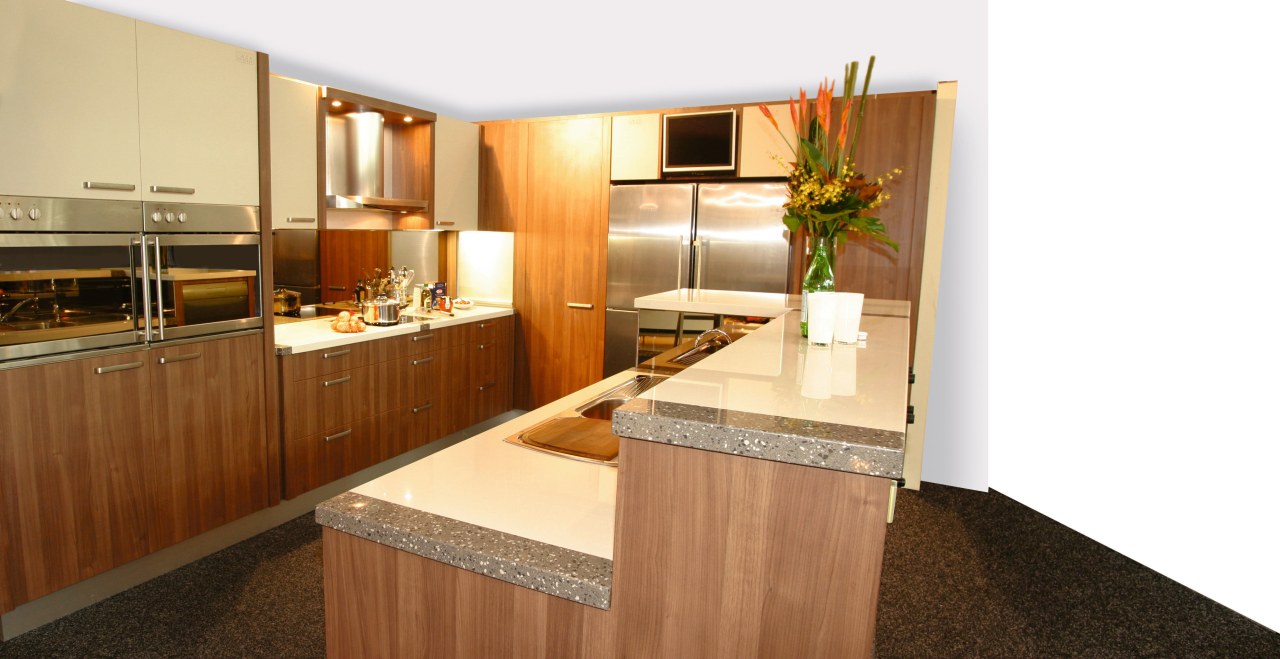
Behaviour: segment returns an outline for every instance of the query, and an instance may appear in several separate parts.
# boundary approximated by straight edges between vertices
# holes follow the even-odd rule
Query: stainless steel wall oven
[[[0,196],[0,361],[86,350],[157,342],[262,327],[262,302],[260,298],[261,256],[257,207],[244,207]]]

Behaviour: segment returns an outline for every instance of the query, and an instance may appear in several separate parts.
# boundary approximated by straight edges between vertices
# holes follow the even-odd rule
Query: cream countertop
[[[351,490],[355,493],[482,527],[612,560],[617,472],[616,468],[550,455],[506,443],[503,439],[604,392],[635,375],[624,371],[462,442]]]
[[[635,298],[635,305],[638,309],[741,316],[756,316],[774,318],[801,307],[801,296],[789,294],[683,288]],[[886,315],[909,317],[910,303],[903,300],[865,299],[863,315]]]
[[[331,330],[330,316],[276,324],[274,341],[277,354],[294,354],[418,332],[427,329],[437,329],[476,321],[513,315],[511,308],[479,306],[470,309],[456,309],[453,317],[434,318],[424,321],[409,322],[391,326],[381,326],[367,325],[366,331],[358,333],[341,333]]]

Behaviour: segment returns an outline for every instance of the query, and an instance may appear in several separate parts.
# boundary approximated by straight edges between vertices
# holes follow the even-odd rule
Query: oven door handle
[[[161,279],[161,246],[160,237],[156,235],[154,245],[155,264],[156,304],[156,315],[158,336],[158,340],[162,341],[165,340],[164,331],[164,316],[163,287]]]
[[[143,322],[142,332],[144,341],[150,342],[152,338],[152,321],[149,271],[148,242],[144,236],[140,236],[131,243],[139,248],[140,257],[140,269],[135,272],[135,276],[131,277],[131,285],[139,281],[142,289],[142,300]]]

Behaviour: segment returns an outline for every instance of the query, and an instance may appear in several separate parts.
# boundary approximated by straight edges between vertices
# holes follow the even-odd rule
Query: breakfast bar
[[[611,424],[620,445],[616,468],[530,450],[502,440],[593,399],[636,375],[623,372],[327,501],[316,510],[324,533],[327,644],[330,655],[422,653],[456,656],[870,656],[885,530],[903,463],[907,395],[908,325],[906,315],[863,315],[866,340],[854,345],[811,346],[799,334],[799,313],[782,305],[776,318],[618,407]],[[869,301],[868,310],[893,311],[898,305]]]

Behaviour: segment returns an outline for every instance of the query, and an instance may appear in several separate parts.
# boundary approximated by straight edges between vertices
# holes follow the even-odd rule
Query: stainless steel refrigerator
[[[637,297],[683,288],[786,293],[789,254],[788,233],[781,219],[787,191],[784,183],[663,183],[611,186],[608,250],[605,376],[636,365],[638,358],[638,336],[655,328],[643,326],[634,302]]]

